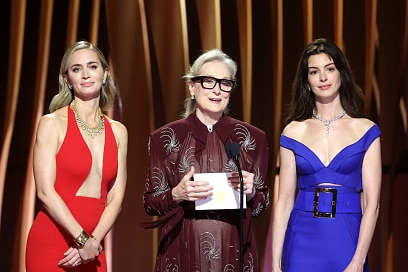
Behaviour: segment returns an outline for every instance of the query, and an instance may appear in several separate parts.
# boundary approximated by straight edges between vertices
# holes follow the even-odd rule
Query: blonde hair
[[[115,97],[118,93],[118,89],[109,71],[109,67],[107,62],[103,54],[96,46],[89,42],[85,41],[78,41],[68,48],[64,55],[62,59],[58,78],[59,84],[59,90],[58,94],[54,96],[50,104],[49,109],[51,113],[63,107],[69,105],[73,101],[74,97],[74,92],[68,86],[64,78],[68,71],[68,66],[72,56],[76,51],[84,49],[90,49],[96,53],[101,63],[103,70],[108,71],[105,84],[103,84],[102,89],[100,96],[99,105],[102,111],[105,112],[109,110],[113,105]]]

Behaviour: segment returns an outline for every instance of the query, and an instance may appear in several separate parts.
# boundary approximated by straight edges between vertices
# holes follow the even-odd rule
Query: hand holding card
[[[240,197],[239,192],[235,191],[233,186],[228,183],[228,177],[232,175],[232,172],[227,172],[225,173],[200,173],[194,174],[194,180],[201,181],[208,181],[209,185],[213,187],[213,194],[205,199],[195,201],[195,210],[208,210],[231,209],[240,209]],[[246,208],[246,199],[244,194],[243,201],[244,208]]]

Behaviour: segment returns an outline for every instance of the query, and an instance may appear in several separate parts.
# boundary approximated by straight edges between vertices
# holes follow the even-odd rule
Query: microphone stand
[[[233,159],[237,167],[240,181],[240,207],[239,211],[240,223],[239,233],[240,237],[240,271],[243,272],[243,267],[244,269],[243,262],[243,256],[244,248],[243,244],[244,230],[244,223],[243,225],[244,219],[243,196],[244,186],[243,177],[240,165],[238,158],[238,156],[234,156]]]
[[[225,149],[228,156],[230,158],[233,160],[237,168],[239,176],[240,182],[240,201],[239,218],[240,224],[239,228],[240,252],[240,272],[243,272],[244,266],[243,255],[244,257],[244,242],[243,244],[244,238],[244,210],[243,206],[244,202],[243,200],[244,196],[243,191],[244,193],[244,184],[243,177],[240,165],[239,158],[240,152],[240,148],[239,144],[235,142],[232,142],[225,145]]]

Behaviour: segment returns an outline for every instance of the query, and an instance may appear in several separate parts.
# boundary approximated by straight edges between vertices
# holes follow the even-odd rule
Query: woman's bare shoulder
[[[127,144],[128,132],[126,126],[122,123],[116,120],[110,119],[112,118],[107,117],[107,119],[112,128],[112,130],[114,134],[116,139],[120,142]]]
[[[59,109],[54,112],[46,114],[41,117],[39,121],[39,126],[49,127],[50,126],[59,126],[62,124],[60,123],[66,124],[67,120],[67,112],[66,108],[68,107],[64,107],[60,109]]]
[[[282,132],[282,134],[290,138],[294,138],[295,139],[299,137],[299,135],[302,135],[306,129],[307,127],[307,121],[291,121],[290,123],[285,126]]]
[[[367,118],[353,118],[353,123],[352,125],[354,130],[359,132],[359,134],[363,134],[368,131],[371,127],[375,125],[375,123],[369,119]]]
[[[127,129],[125,125],[119,121],[113,119],[107,116],[106,117],[113,130],[121,133],[127,132]]]

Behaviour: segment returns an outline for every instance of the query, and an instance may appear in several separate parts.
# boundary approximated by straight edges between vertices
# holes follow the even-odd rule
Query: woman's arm
[[[178,201],[173,200],[172,192],[172,188],[168,179],[166,167],[166,160],[161,158],[159,148],[161,148],[159,143],[155,143],[157,138],[151,135],[149,139],[148,149],[149,153],[149,165],[145,188],[143,195],[143,203],[146,211],[149,215],[156,216],[161,216],[167,214],[173,209],[178,206]]]
[[[363,209],[363,213],[357,246],[353,259],[347,269],[351,269],[351,266],[358,266],[360,270],[356,271],[362,271],[362,266],[365,262],[374,232],[379,212],[379,206],[381,186],[382,172],[380,138],[377,138],[369,147],[364,157],[362,169],[363,195],[362,203]]]
[[[59,116],[57,112],[42,117],[39,122],[37,132],[33,155],[33,167],[36,186],[37,194],[47,212],[54,221],[66,232],[74,239],[83,231],[82,227],[77,221],[72,214],[59,194],[55,191],[56,169],[56,156],[64,137],[62,131],[66,131],[66,122],[62,120],[67,117]],[[78,260],[78,249],[69,250],[65,252],[61,252],[65,257],[57,264],[64,267],[72,267],[74,263]],[[81,256],[84,262],[89,261],[99,255],[99,243],[86,242],[87,255]]]
[[[41,118],[38,126],[33,156],[33,167],[37,193],[38,198],[40,199],[48,213],[54,220],[61,227],[74,238],[83,230],[80,224],[75,219],[66,205],[60,196],[56,191],[54,186],[56,177],[56,156],[61,143],[60,132],[62,129],[61,121],[55,112],[45,116]]]
[[[290,214],[293,208],[295,198],[297,177],[296,172],[296,166],[294,153],[290,150],[282,147],[280,149],[280,162],[279,187],[278,185],[279,190],[273,214],[272,233],[272,271],[281,271],[281,262],[283,245],[287,226]]]
[[[149,164],[148,175],[143,196],[143,201],[146,212],[150,215],[155,216],[162,216],[167,214],[176,208],[181,201],[194,201],[207,198],[212,192],[212,188],[207,181],[192,181],[191,179],[195,170],[193,166],[188,171],[182,178],[180,181],[170,181],[168,173],[173,171],[171,165],[167,165],[167,160],[158,155],[160,152],[160,144],[156,143],[155,138],[151,136],[149,139]]]

